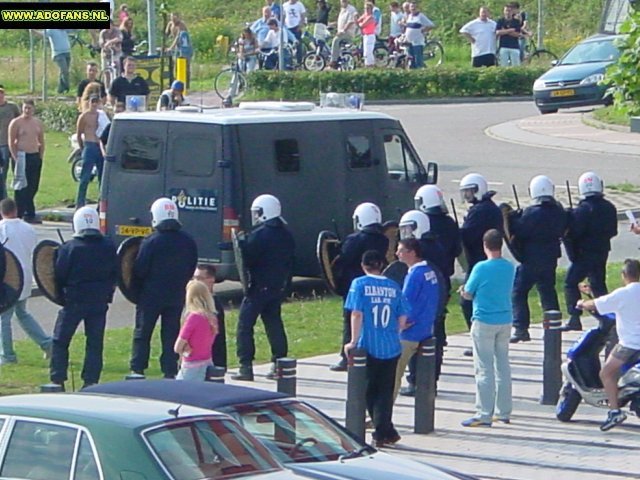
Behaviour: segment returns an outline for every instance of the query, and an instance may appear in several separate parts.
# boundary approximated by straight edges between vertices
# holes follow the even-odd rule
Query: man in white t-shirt
[[[588,310],[596,310],[601,314],[615,314],[616,320],[616,328],[619,340],[612,350],[601,371],[600,375],[609,404],[610,409],[606,420],[600,427],[601,431],[606,431],[623,422],[626,418],[626,414],[620,410],[618,402],[618,388],[617,384],[621,369],[625,364],[630,363],[640,358],[640,310],[638,306],[640,299],[640,261],[633,259],[626,259],[623,264],[622,275],[624,286],[608,294],[592,300],[579,300],[576,305],[577,308]]]
[[[496,52],[496,22],[490,19],[490,13],[488,7],[481,7],[479,11],[479,17],[469,22],[462,27],[459,32],[470,42],[471,46],[472,67],[495,66],[496,60],[495,54]]]
[[[298,0],[290,0],[283,4],[284,16],[284,25],[295,37],[299,43],[301,40],[303,29],[306,24],[306,10],[303,4]],[[299,44],[296,53],[297,61],[299,65],[302,64],[303,50]]]
[[[338,16],[336,28],[336,34],[332,41],[331,56],[331,68],[337,68],[337,61],[340,54],[340,50],[341,42],[352,42],[356,32],[357,11],[355,7],[349,3],[349,0],[341,0],[340,3],[341,8]]]

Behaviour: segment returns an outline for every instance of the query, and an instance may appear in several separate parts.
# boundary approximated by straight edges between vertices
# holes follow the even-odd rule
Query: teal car
[[[38,480],[176,480],[231,479],[291,480],[301,478],[282,467],[272,458],[264,447],[228,416],[194,407],[152,400],[81,394],[39,394],[0,397],[0,478]]]

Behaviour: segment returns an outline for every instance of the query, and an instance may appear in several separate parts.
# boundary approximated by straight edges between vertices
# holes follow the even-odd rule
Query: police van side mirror
[[[114,155],[107,155],[103,157],[106,162],[115,163],[116,159],[116,156]]]
[[[424,183],[427,184],[437,184],[438,178],[438,164],[434,162],[428,162],[427,166],[427,170]]]

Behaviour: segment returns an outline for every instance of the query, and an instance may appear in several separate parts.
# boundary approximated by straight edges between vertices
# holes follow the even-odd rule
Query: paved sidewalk
[[[513,373],[514,412],[511,425],[494,424],[491,428],[463,428],[459,423],[474,414],[474,391],[473,360],[462,355],[463,349],[471,345],[468,333],[450,336],[436,402],[436,431],[429,435],[413,434],[413,399],[400,396],[394,412],[394,420],[402,437],[402,442],[386,451],[450,467],[488,479],[530,480],[555,478],[589,480],[627,479],[640,478],[640,471],[637,452],[640,448],[640,420],[631,414],[624,424],[606,433],[598,429],[607,411],[582,404],[571,423],[561,423],[555,419],[554,406],[539,405],[542,384],[542,330],[539,324],[532,327],[532,342],[512,346],[510,355]],[[298,396],[321,409],[339,422],[344,423],[347,374],[329,372],[328,366],[336,360],[336,355],[327,355],[298,361]],[[257,379],[254,383],[257,388],[275,389],[274,383],[263,378],[269,369],[267,365],[256,367]],[[578,336],[576,332],[564,334],[563,351],[567,349]],[[586,320],[586,324],[595,324],[594,320]]]

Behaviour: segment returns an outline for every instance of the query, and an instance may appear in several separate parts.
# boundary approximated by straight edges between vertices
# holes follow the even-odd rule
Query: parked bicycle
[[[79,45],[81,52],[81,56],[84,56],[84,49],[87,49],[91,58],[95,58],[99,55],[101,50],[99,46],[96,46],[82,39],[78,32],[70,33],[69,32],[68,36],[71,48]]]
[[[526,65],[537,67],[550,67],[553,61],[557,61],[559,57],[556,54],[549,50],[544,48],[540,49],[537,48],[537,41],[533,38],[529,38],[527,41],[523,62]]]
[[[229,101],[241,98],[245,93],[247,86],[247,81],[246,77],[242,71],[240,63],[236,57],[229,67],[222,70],[214,77],[214,89],[216,93],[222,100]]]

